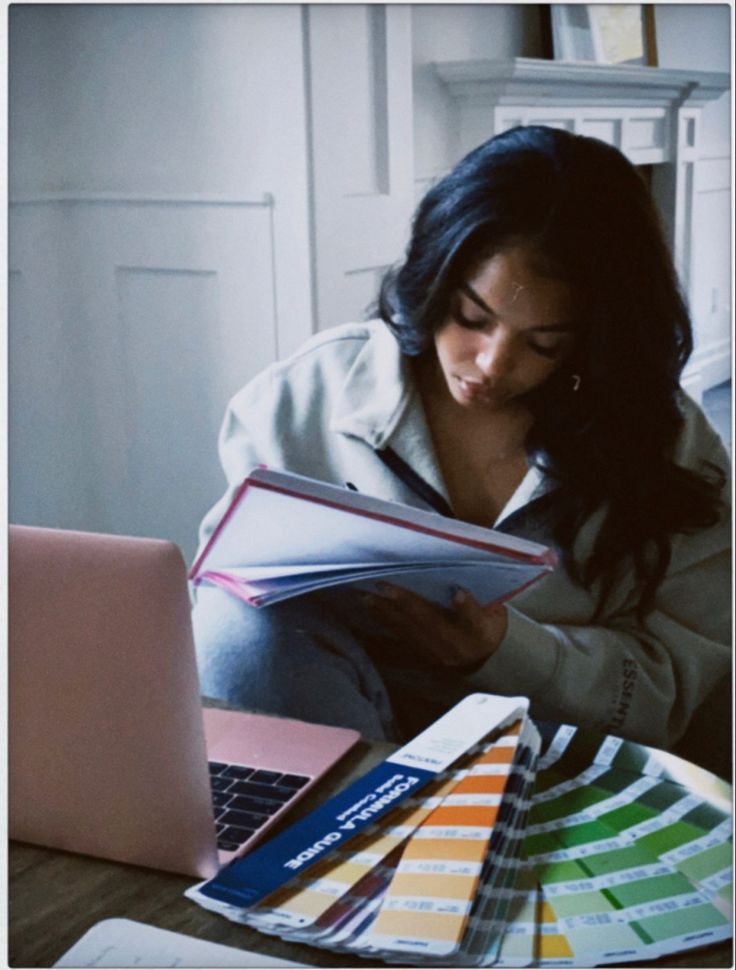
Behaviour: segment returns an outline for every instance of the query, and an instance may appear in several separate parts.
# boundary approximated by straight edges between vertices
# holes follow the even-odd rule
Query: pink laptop
[[[9,835],[14,839],[206,878],[220,866],[253,846],[359,738],[358,732],[268,716],[201,708],[185,568],[180,551],[169,542],[17,526],[9,527]]]

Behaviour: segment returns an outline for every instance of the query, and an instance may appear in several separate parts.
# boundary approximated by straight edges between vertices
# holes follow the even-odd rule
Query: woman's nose
[[[476,356],[476,365],[483,375],[488,378],[497,377],[507,373],[512,368],[513,358],[510,342],[504,335],[497,332],[486,336]]]

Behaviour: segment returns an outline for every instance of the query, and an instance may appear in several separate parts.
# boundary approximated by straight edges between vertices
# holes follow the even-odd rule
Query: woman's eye
[[[484,316],[475,318],[466,316],[460,309],[456,309],[453,314],[455,321],[461,326],[468,329],[477,330],[484,329],[488,324],[488,318]]]
[[[528,340],[528,346],[540,355],[549,358],[555,358],[563,352],[567,340],[558,338],[555,342],[549,343],[542,343],[538,341]]]

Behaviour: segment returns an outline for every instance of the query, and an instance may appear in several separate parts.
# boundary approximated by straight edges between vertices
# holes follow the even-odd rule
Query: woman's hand
[[[500,644],[506,632],[507,620],[506,608],[498,603],[482,607],[468,591],[456,587],[453,598],[454,610],[445,609],[405,589],[386,583],[378,583],[378,594],[365,594],[364,599],[383,626],[420,660],[435,662],[447,668],[460,668],[481,663],[492,655]]]

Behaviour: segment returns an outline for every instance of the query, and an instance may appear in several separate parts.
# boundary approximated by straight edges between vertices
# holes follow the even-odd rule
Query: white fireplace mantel
[[[730,76],[724,73],[688,71],[625,65],[606,65],[525,58],[503,60],[476,60],[434,63],[434,69],[457,107],[459,149],[463,153],[493,134],[518,124],[549,124],[596,137],[615,145],[627,155],[633,163],[643,165],[677,161],[680,149],[696,148],[696,122],[703,104],[721,96],[729,88]],[[678,138],[678,123],[686,118],[692,120]]]
[[[504,60],[481,60],[435,63],[435,70],[454,98],[468,100],[480,99],[506,105],[549,105],[641,107],[666,107],[702,104],[719,96],[729,87],[729,75],[722,73],[689,71],[629,65],[608,65],[523,58]]]
[[[724,73],[521,58],[501,60],[473,60],[434,63],[434,70],[457,109],[453,112],[457,158],[492,136],[517,125],[543,124],[598,138],[620,149],[634,165],[652,165],[652,186],[685,293],[691,299],[695,220],[693,216],[700,155],[699,124],[703,106],[730,89],[730,75]],[[695,354],[685,382],[696,396],[711,382],[705,370],[728,372],[728,361],[720,348],[716,368],[706,363],[706,355]]]

